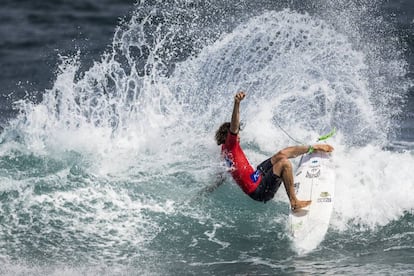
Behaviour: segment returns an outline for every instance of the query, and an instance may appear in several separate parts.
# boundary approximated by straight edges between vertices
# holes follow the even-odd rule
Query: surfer
[[[240,138],[239,134],[240,126],[240,111],[239,113],[240,102],[245,98],[246,94],[240,90],[234,97],[234,104],[231,121],[222,124],[216,132],[215,137],[217,144],[222,146],[221,152],[233,178],[245,193],[255,200],[265,202],[273,198],[279,187],[283,181],[289,199],[292,210],[296,211],[309,205],[312,201],[303,201],[298,199],[295,194],[292,164],[288,159],[293,158],[312,151],[320,151],[329,152],[333,151],[333,147],[327,144],[316,144],[312,146],[292,146],[281,150],[274,155],[258,165],[256,170],[250,165],[243,151],[240,146]]]

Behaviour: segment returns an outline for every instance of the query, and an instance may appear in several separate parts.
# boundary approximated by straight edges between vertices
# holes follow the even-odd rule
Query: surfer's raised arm
[[[234,97],[234,103],[231,121],[230,126],[230,130],[233,134],[237,134],[239,132],[240,124],[240,111],[239,113],[240,102],[244,99],[246,95],[243,91],[239,91]]]

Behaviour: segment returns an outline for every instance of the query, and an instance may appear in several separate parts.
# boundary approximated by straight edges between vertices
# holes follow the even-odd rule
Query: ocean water
[[[197,1],[91,1],[4,2],[1,11],[0,43],[2,132],[0,138],[0,275],[373,275],[414,275],[413,128],[412,54],[414,7],[409,1]],[[255,165],[282,148],[295,143],[284,131],[296,139],[308,143],[335,127],[338,133],[329,141],[335,148],[336,184],[334,212],[325,240],[313,251],[303,255],[295,250],[288,232],[288,200],[282,188],[273,201],[264,204],[253,201],[229,178],[212,194],[204,191],[225,170],[213,139],[216,128],[231,116],[233,94],[241,88],[248,94],[241,107],[241,116],[246,126],[241,133],[241,142],[251,163]]]

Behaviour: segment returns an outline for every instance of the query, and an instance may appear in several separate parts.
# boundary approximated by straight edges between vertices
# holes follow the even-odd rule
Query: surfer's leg
[[[273,172],[282,178],[285,189],[290,201],[291,207],[294,211],[305,207],[309,205],[312,201],[302,201],[297,198],[295,193],[294,184],[293,171],[291,162],[286,158],[279,156],[275,155],[272,159],[272,161],[277,161],[273,165]]]

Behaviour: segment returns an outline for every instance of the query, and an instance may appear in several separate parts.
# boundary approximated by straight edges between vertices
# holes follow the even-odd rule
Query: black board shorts
[[[261,201],[265,203],[273,198],[275,194],[279,188],[282,182],[281,178],[273,173],[272,165],[271,163],[271,159],[269,158],[257,166],[257,170],[261,173],[262,178],[261,181],[254,192],[249,195],[252,199],[257,201]]]

